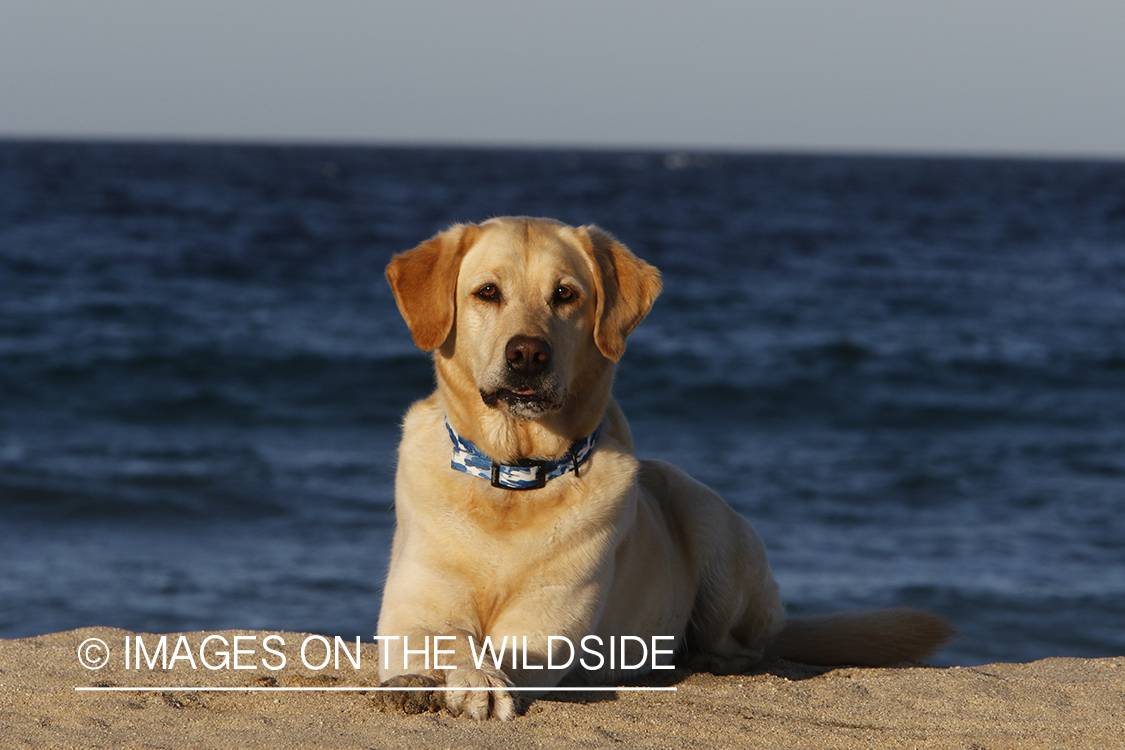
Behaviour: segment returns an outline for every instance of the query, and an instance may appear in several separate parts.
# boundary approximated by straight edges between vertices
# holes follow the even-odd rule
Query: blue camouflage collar
[[[446,419],[446,428],[453,444],[451,468],[480,478],[489,479],[494,487],[512,490],[529,490],[542,488],[550,480],[571,472],[578,474],[578,470],[588,459],[594,450],[600,430],[595,430],[591,435],[572,444],[566,456],[559,460],[522,459],[512,464],[498,464],[494,462],[472,443],[458,435]]]

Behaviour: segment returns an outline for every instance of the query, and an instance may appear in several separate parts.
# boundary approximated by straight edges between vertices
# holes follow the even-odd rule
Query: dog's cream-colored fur
[[[749,523],[709,489],[668,463],[636,459],[627,421],[610,394],[615,364],[624,353],[626,338],[648,312],[662,287],[658,272],[597,226],[570,227],[548,219],[512,217],[453,227],[392,260],[386,274],[416,344],[433,355],[437,378],[436,392],[412,406],[405,417],[396,478],[396,533],[378,628],[385,651],[379,674],[387,686],[554,687],[561,680],[609,684],[644,671],[603,668],[592,672],[575,663],[568,670],[533,668],[547,663],[548,636],[562,636],[577,645],[585,638],[675,636],[674,648],[698,667],[728,674],[749,668],[767,651],[814,664],[887,664],[925,656],[947,639],[951,631],[940,618],[910,610],[851,613],[788,622],[761,541]],[[453,469],[446,422],[496,462],[564,457],[573,442],[601,429],[596,449],[579,471],[552,480],[540,489],[514,492]],[[502,690],[436,692],[433,700],[477,718],[511,719],[518,707],[512,693]],[[485,636],[517,638],[521,649],[516,666],[474,665],[470,636],[478,652]],[[420,651],[426,637],[444,636],[440,670],[422,654],[411,654],[404,669],[401,636]],[[531,374],[514,366],[511,342],[518,338],[538,342],[528,356],[543,355]],[[556,638],[556,662],[566,659]]]

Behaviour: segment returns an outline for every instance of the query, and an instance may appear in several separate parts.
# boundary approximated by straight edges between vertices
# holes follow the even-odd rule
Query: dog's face
[[[457,225],[393,260],[386,271],[397,302],[419,348],[440,351],[439,364],[452,369],[458,381],[470,383],[484,405],[517,420],[535,420],[565,408],[576,384],[581,384],[584,376],[621,358],[626,337],[647,313],[660,289],[659,273],[595,226],[573,228],[545,219],[500,218],[477,225]]]
[[[483,402],[518,419],[534,419],[562,407],[576,371],[581,370],[592,349],[596,295],[593,264],[571,233],[558,231],[558,227],[499,223],[488,227],[462,258],[456,292],[455,341],[472,344],[454,348],[466,363]]]

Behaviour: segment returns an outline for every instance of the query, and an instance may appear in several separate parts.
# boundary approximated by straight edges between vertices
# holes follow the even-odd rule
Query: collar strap
[[[571,472],[578,474],[578,468],[586,462],[594,450],[600,430],[596,430],[588,437],[572,444],[566,456],[559,460],[522,459],[512,464],[496,464],[471,442],[458,435],[446,419],[446,427],[453,444],[451,468],[480,478],[489,479],[494,487],[512,490],[528,490],[543,488],[547,481]]]

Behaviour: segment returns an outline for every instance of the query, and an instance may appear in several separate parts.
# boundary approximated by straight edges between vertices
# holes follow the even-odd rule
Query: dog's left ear
[[[595,343],[604,356],[614,362],[619,361],[625,350],[625,339],[647,315],[662,287],[659,270],[639,259],[607,232],[594,225],[587,225],[576,230],[595,264],[596,318],[594,332]]]
[[[413,249],[395,256],[387,266],[385,274],[394,294],[396,302],[417,346],[424,351],[436,350],[445,342],[453,325],[455,314],[455,295],[457,278],[462,257],[478,236],[480,227],[470,224],[456,224]]]

